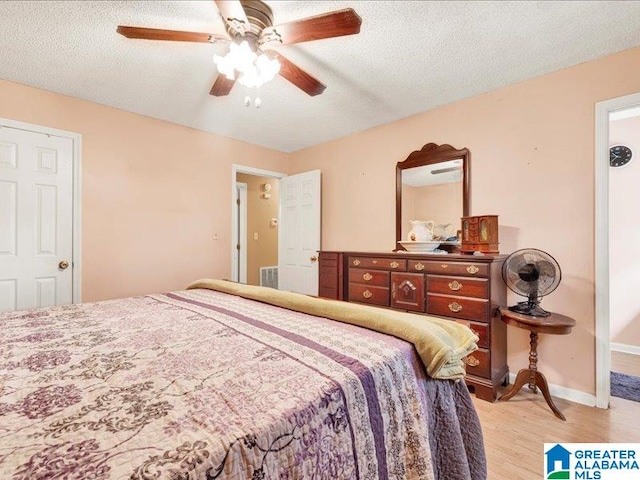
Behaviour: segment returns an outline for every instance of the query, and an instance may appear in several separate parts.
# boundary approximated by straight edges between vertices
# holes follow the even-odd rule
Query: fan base
[[[507,308],[511,311],[530,316],[541,317],[549,317],[550,313],[542,309],[537,303],[527,302],[520,302],[516,305]]]

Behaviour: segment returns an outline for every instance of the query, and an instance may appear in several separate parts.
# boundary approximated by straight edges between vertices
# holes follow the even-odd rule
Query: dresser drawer
[[[407,267],[407,259],[383,258],[361,257],[350,256],[349,259],[348,264],[350,268],[356,267],[363,269],[375,269],[397,271],[406,271]]]
[[[479,337],[478,346],[480,348],[490,348],[489,328],[489,324],[485,324],[474,322],[462,320],[456,320],[457,323],[464,325],[471,329]]]
[[[475,277],[488,277],[490,272],[490,268],[487,264],[468,262],[458,262],[434,261],[423,261],[409,260],[409,271],[421,272],[423,273]]]
[[[391,272],[391,307],[399,309],[421,312],[425,312],[425,298],[424,275],[415,273],[397,272]]]
[[[480,348],[463,359],[467,374],[474,375],[485,378],[490,378],[491,367],[490,362],[490,355],[488,350]]]
[[[338,299],[338,297],[339,293],[337,288],[319,286],[319,291],[318,296],[321,297],[331,299]]]
[[[485,278],[456,277],[435,275],[427,275],[427,292],[462,296],[480,298],[489,298],[489,280]]]
[[[337,289],[338,287],[338,276],[336,272],[323,272],[321,271],[319,275],[319,287],[327,287]]]
[[[384,306],[389,306],[389,290],[388,288],[357,284],[349,283],[349,301],[353,301],[377,305]]]
[[[427,313],[435,315],[485,322],[489,321],[490,302],[486,299],[478,299],[467,297],[462,297],[427,293]]]
[[[329,259],[321,258],[319,261],[319,267],[322,268],[324,267],[337,268],[338,264],[338,260],[336,259]]]
[[[334,271],[338,271],[338,265],[339,259],[338,254],[334,253],[329,253],[321,252],[319,255],[319,260],[318,262],[321,273],[323,269],[330,269]]]
[[[389,279],[390,273],[385,271],[379,271],[362,269],[350,268],[349,271],[349,283],[357,283],[376,286],[389,287]]]

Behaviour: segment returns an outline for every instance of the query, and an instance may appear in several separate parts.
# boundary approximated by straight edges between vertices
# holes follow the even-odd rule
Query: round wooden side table
[[[569,334],[576,323],[574,319],[564,315],[552,313],[547,317],[538,317],[525,315],[512,311],[505,307],[500,307],[498,311],[501,318],[506,324],[525,329],[530,331],[530,342],[529,369],[520,369],[512,388],[497,400],[502,401],[507,401],[517,394],[526,383],[535,394],[539,387],[547,403],[555,415],[562,420],[566,420],[565,416],[556,407],[550,395],[546,378],[537,368],[538,354],[537,355],[538,333],[553,334]]]

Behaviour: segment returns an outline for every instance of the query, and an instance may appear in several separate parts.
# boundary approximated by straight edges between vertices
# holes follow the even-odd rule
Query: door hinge
[[[236,247],[237,250],[240,250],[241,247],[240,244],[237,244]]]
[[[240,199],[238,197],[236,200],[237,205],[240,205],[241,203]]]

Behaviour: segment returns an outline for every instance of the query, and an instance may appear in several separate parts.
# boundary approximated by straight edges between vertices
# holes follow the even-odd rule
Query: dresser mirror
[[[415,220],[432,221],[437,227],[441,235],[445,230],[447,235],[455,236],[460,227],[460,218],[469,214],[470,152],[467,148],[458,150],[447,144],[439,145],[428,142],[421,150],[412,152],[405,160],[396,164],[396,241],[398,250],[405,250],[398,242],[406,240],[412,228],[411,221]]]

